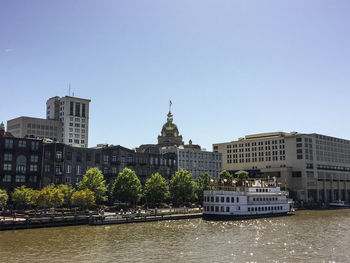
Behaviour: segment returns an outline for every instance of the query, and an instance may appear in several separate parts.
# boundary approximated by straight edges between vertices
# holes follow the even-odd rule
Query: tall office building
[[[46,104],[47,108],[46,113],[47,119],[56,120],[61,121],[62,125],[62,142],[71,146],[87,148],[88,146],[88,139],[89,117],[89,104],[91,100],[68,96],[62,97],[55,96],[49,99]]]

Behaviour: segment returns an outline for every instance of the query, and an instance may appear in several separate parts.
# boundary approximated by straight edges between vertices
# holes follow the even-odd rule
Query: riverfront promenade
[[[47,227],[53,227],[75,225],[81,225],[88,224],[92,225],[113,224],[133,223],[142,222],[185,219],[202,217],[202,208],[165,208],[163,209],[140,210],[132,212],[104,212],[103,215],[91,212],[83,214],[48,214],[44,216],[30,216],[23,214],[16,214],[16,218],[7,216],[1,217],[0,224],[0,230],[6,230],[23,229]]]

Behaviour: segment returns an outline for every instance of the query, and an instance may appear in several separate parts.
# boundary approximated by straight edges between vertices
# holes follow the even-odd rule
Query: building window
[[[29,180],[30,182],[35,183],[37,182],[37,176],[35,175],[31,176],[30,175]]]
[[[58,161],[62,161],[63,155],[64,154],[60,151],[57,151],[56,154],[56,160]]]
[[[12,176],[10,175],[4,175],[3,180],[3,182],[11,182],[12,180]]]
[[[71,177],[66,177],[65,180],[66,183],[71,183]]]
[[[26,182],[25,181],[25,176],[23,175],[16,175],[15,179],[16,183]]]
[[[80,116],[80,103],[76,103],[75,108],[75,116]]]
[[[105,163],[108,163],[109,157],[108,155],[103,155],[103,159]]]
[[[82,117],[83,117],[87,116],[85,114],[86,108],[86,106],[83,102],[82,104]]]
[[[12,149],[13,147],[13,140],[11,139],[5,139],[5,148],[8,149]]]
[[[3,170],[6,171],[11,171],[12,169],[12,164],[10,163],[4,163]]]
[[[81,162],[82,160],[82,153],[81,152],[77,152],[76,160],[77,162]]]
[[[16,164],[16,172],[23,173],[27,172],[26,171],[26,157],[24,155],[20,155],[17,157]]]
[[[27,147],[26,146],[26,141],[24,140],[19,140],[18,143],[18,147],[23,148]]]
[[[31,150],[33,150],[34,151],[39,149],[39,142],[37,141],[32,141],[31,144]]]
[[[303,159],[303,155],[299,154],[297,155],[297,159]]]
[[[4,156],[4,161],[12,161],[12,153],[5,153]]]
[[[69,164],[67,164],[66,169],[66,173],[71,173],[72,170],[72,166]]]
[[[70,102],[70,115],[73,115],[74,107],[74,103],[72,102]]]
[[[50,165],[48,164],[47,163],[44,167],[44,171],[46,172],[50,172],[51,168],[50,170]]]
[[[117,168],[116,167],[112,167],[112,174],[117,174]]]
[[[77,175],[81,175],[81,167],[82,166],[78,165],[76,167],[76,173]]]
[[[30,171],[32,172],[36,172],[38,170],[38,166],[35,164],[31,164],[30,167]]]
[[[44,156],[45,160],[50,160],[51,158],[51,152],[47,151],[46,150]]]
[[[37,163],[38,161],[38,155],[31,155],[30,160],[32,163]]]
[[[62,170],[62,166],[60,165],[56,165],[56,173],[57,175],[61,175],[63,171]]]

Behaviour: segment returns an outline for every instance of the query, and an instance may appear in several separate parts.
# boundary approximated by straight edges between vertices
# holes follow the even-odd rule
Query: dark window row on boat
[[[248,207],[248,212],[269,211],[276,211],[283,210],[283,207],[281,206],[267,206],[265,207]],[[215,210],[215,212],[230,212],[230,207],[220,206],[205,206],[204,209],[208,212],[214,212],[214,208]],[[237,210],[240,210],[240,206],[239,207],[238,205]]]
[[[226,197],[226,198],[223,196],[215,196],[215,202],[221,202],[221,203],[225,202],[225,198],[226,199],[226,203],[236,203],[234,202],[238,203],[239,201],[239,197],[233,197],[229,198],[231,197]],[[214,202],[214,196],[205,196],[204,199],[205,202]]]

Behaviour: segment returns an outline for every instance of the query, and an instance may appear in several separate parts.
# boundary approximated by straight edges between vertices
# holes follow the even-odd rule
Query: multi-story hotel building
[[[296,200],[312,203],[326,203],[337,200],[350,201],[350,141],[343,139],[317,134],[300,134],[296,132],[288,133],[278,132],[253,135],[249,135],[231,142],[213,144],[213,148],[214,152],[222,153],[223,168],[233,173],[239,170],[244,170],[248,171],[251,177],[274,177],[285,187],[290,191],[291,196]]]
[[[62,122],[55,120],[51,120],[39,118],[25,117],[23,116],[7,121],[7,131],[11,133],[14,136],[20,138],[46,138],[50,139],[54,141],[62,142]]]

